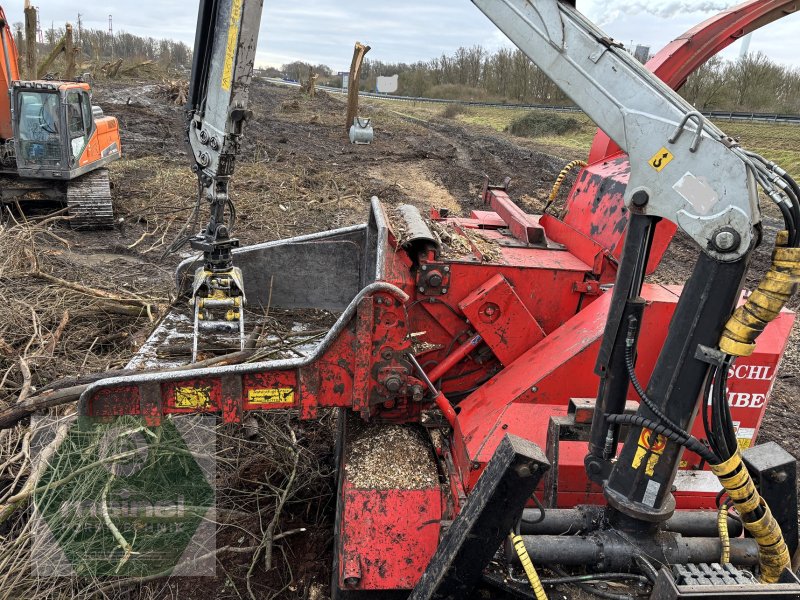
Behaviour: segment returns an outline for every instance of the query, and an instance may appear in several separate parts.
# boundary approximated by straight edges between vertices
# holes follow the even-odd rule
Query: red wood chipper
[[[139,414],[151,427],[176,414],[211,413],[236,423],[249,411],[297,409],[301,419],[315,419],[326,409],[339,408],[338,486],[333,592],[339,598],[464,598],[482,577],[508,588],[506,579],[482,571],[512,530],[518,534],[505,548],[507,561],[525,567],[529,597],[545,597],[533,565],[582,566],[596,572],[640,573],[649,580],[652,598],[798,597],[800,587],[788,563],[798,540],[795,460],[776,444],[754,445],[795,316],[782,308],[800,277],[798,187],[782,169],[745,150],[673,92],[694,69],[738,37],[791,11],[794,2],[752,1],[705,22],[657,54],[645,68],[568,4],[552,0],[474,0],[475,4],[607,133],[598,133],[589,161],[571,189],[562,217],[528,214],[512,201],[507,186],[484,185],[481,209],[460,217],[433,210],[428,218],[408,204],[391,211],[373,197],[367,224],[238,249],[226,225],[227,188],[246,111],[247,59],[253,53],[261,3],[234,2],[220,29],[216,12],[202,2],[190,98],[190,143],[201,185],[212,206],[212,222],[192,243],[205,254],[196,274],[194,258],[178,268],[177,283],[196,308],[195,335],[203,335],[199,317],[222,307],[237,328],[242,305],[335,311],[340,317],[319,344],[302,358],[109,379],[94,384],[81,396],[80,414],[94,419]],[[761,230],[756,184],[782,204],[787,230],[778,235],[772,266],[757,290],[745,298],[740,290]],[[648,283],[678,227],[696,244],[698,263],[685,287]],[[394,477],[390,454],[379,454],[353,468],[352,445],[365,434],[369,437],[421,458],[413,477]],[[241,16],[237,59],[230,65],[210,58],[230,43],[228,20]],[[737,508],[727,545],[717,534],[720,498]],[[762,583],[744,576],[755,568]]]

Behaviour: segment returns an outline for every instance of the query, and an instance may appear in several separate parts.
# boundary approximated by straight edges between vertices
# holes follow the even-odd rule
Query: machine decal
[[[699,215],[707,215],[719,201],[719,196],[717,192],[708,181],[706,177],[701,176],[697,176],[690,172],[688,172],[672,186],[675,191],[688,202]]]
[[[118,154],[119,152],[118,147],[116,142],[113,142],[111,145],[101,151],[101,156],[104,158],[113,154]]]
[[[229,26],[224,68],[221,85],[224,90],[230,91],[232,83],[235,57],[239,31],[239,23],[241,16],[243,0],[233,0],[231,9],[230,26]]]
[[[660,483],[654,480],[650,480],[647,484],[642,501],[646,505],[652,507],[655,505],[656,499],[659,491],[661,487]]]
[[[175,404],[176,408],[204,408],[210,406],[211,402],[211,386],[197,387],[177,387],[175,395]]]
[[[664,451],[666,444],[666,438],[661,435],[654,436],[653,431],[643,427],[638,442],[638,447],[633,459],[632,464],[633,469],[639,468],[646,455],[650,455],[644,472],[651,477],[654,473],[655,467]]]
[[[294,404],[295,397],[294,394],[294,388],[274,388],[254,389],[248,390],[248,399],[251,404],[270,405],[289,405]]]
[[[674,158],[673,154],[667,149],[663,146],[649,161],[650,166],[654,168],[657,172],[661,172]]]

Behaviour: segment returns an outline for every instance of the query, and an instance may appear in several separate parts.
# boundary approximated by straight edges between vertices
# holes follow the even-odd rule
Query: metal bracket
[[[439,263],[427,263],[422,265],[417,272],[417,288],[420,293],[432,296],[446,295],[450,286],[450,265]]]
[[[725,359],[725,354],[718,349],[699,344],[695,352],[695,358],[703,362],[719,367],[722,365]]]

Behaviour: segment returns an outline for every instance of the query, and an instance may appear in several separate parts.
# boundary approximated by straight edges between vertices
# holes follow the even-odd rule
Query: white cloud
[[[400,2],[364,0],[265,0],[258,55],[259,61],[276,65],[297,60],[328,64],[337,71],[349,68],[353,45],[356,40],[372,45],[370,58],[391,62],[412,62],[429,59],[463,46],[480,44],[489,49],[510,45],[504,36],[467,0],[407,0]],[[72,0],[36,0],[44,27],[69,21],[75,23],[79,10],[85,26],[105,29],[108,25],[108,14],[113,14],[114,30],[156,37],[169,37],[193,44],[198,2],[182,0],[110,0],[77,4]],[[578,7],[612,36],[626,43],[632,42],[651,46],[654,51],[720,9],[735,2],[724,0],[666,0],[660,4],[639,0],[578,0]],[[795,39],[800,17],[794,14],[755,33],[750,50],[764,52],[774,59],[787,64],[800,65],[800,58]],[[22,1],[5,5],[11,23],[22,21]],[[727,56],[735,56],[737,49],[732,49]]]

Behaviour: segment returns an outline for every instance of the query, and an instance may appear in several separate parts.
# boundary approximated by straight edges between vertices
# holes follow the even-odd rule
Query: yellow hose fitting
[[[574,160],[566,165],[559,174],[555,182],[548,199],[548,204],[552,203],[556,198],[565,179],[568,174],[573,168],[578,167],[585,168],[588,164],[581,160]]]
[[[719,508],[717,524],[721,543],[721,551],[720,564],[723,565],[730,563],[730,546],[731,548],[728,526],[728,505],[724,503]]]
[[[511,531],[510,538],[511,542],[520,560],[527,577],[537,600],[547,600],[547,596],[544,590],[542,583],[526,549],[522,537]]]
[[[776,240],[776,247],[773,253],[771,266],[757,288],[748,298],[744,305],[738,307],[724,328],[719,344],[720,350],[731,356],[750,356],[755,349],[755,341],[769,323],[775,319],[792,296],[800,282],[800,248],[792,248],[785,246],[788,242],[788,232],[780,232]]]
[[[779,525],[775,519],[766,503],[759,494],[742,460],[739,450],[731,458],[718,465],[712,465],[711,469],[727,492],[742,519],[744,526],[757,542],[759,547],[759,560],[762,583],[776,583],[785,569],[791,569],[791,559]],[[725,557],[725,545],[721,527],[722,517],[721,512],[717,520],[720,527],[720,537],[723,542],[722,556]],[[727,521],[725,521],[725,527],[727,535]]]

